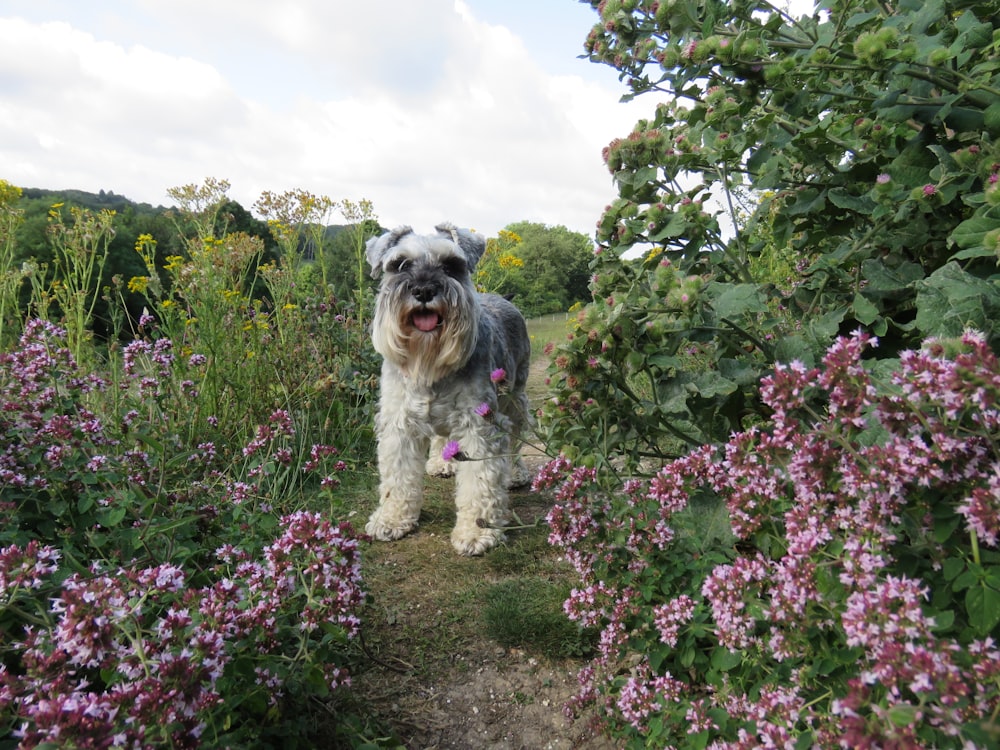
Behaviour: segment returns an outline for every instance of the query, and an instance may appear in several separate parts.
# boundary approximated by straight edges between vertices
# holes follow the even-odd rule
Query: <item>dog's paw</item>
[[[461,529],[457,527],[452,531],[451,537],[452,545],[460,555],[469,556],[476,556],[481,555],[493,548],[505,539],[505,534],[501,529],[475,527],[471,529]]]
[[[534,476],[530,469],[526,466],[522,460],[518,458],[511,467],[510,476],[507,485],[508,489],[520,489],[528,486],[534,481]]]
[[[427,474],[434,477],[447,478],[454,476],[454,466],[450,463],[444,461],[437,457],[432,457],[427,462],[425,468]]]
[[[365,531],[369,536],[378,541],[391,541],[398,540],[412,531],[417,527],[417,523],[389,523],[379,515],[377,510],[370,518],[365,527]]]

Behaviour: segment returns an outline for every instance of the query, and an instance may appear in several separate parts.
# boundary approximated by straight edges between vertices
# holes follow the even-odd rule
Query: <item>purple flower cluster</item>
[[[183,570],[170,564],[105,572],[95,565],[87,574],[73,574],[59,585],[41,625],[26,627],[22,641],[13,645],[23,667],[15,673],[0,665],[0,712],[17,718],[16,735],[24,748],[48,742],[73,747],[150,746],[197,747],[214,710],[219,709],[241,672],[232,665],[237,657],[259,662],[258,670],[269,675],[266,683],[243,685],[243,691],[261,690],[270,704],[278,702],[297,662],[307,658],[297,632],[313,632],[320,624],[339,625],[349,637],[356,634],[359,623],[355,612],[363,602],[357,543],[347,527],[335,526],[315,514],[300,512],[281,518],[282,531],[259,561],[234,548],[219,549],[220,563],[211,572],[214,583],[191,587]],[[0,580],[7,582],[2,593],[7,602],[15,585],[55,584],[54,551],[32,544],[23,550],[13,547],[0,551]],[[322,666],[330,690],[350,683],[346,671],[335,663]]]
[[[165,418],[155,435],[139,434],[139,413],[123,413],[135,395],[162,396],[161,385],[143,390],[147,377],[169,389],[175,360],[170,341],[136,342],[123,350],[123,387],[108,389],[102,380],[81,376],[60,328],[30,320],[16,350],[0,354],[0,506],[6,515],[0,538],[0,722],[21,747],[167,747],[252,746],[266,715],[278,717],[289,711],[284,695],[321,696],[349,682],[343,643],[358,633],[358,610],[363,602],[357,540],[349,526],[334,524],[317,514],[300,510],[277,517],[244,500],[276,496],[265,472],[224,470],[221,443],[201,441],[189,456]],[[276,409],[255,434],[247,454],[273,465],[300,465],[305,472],[321,472],[338,453],[332,446],[315,445],[300,460],[291,453],[296,431],[289,411]],[[124,405],[103,421],[87,406],[104,403]]]
[[[1000,473],[997,437],[1000,424],[1000,364],[981,336],[972,333],[901,355],[897,371],[878,381],[865,365],[864,352],[878,342],[864,333],[836,340],[819,367],[780,366],[762,382],[761,396],[773,413],[772,425],[738,434],[717,450],[706,446],[669,464],[649,481],[631,481],[614,493],[602,490],[593,472],[561,463],[543,470],[538,485],[556,487],[557,503],[549,515],[550,541],[563,549],[583,580],[565,605],[568,615],[582,624],[603,626],[598,655],[582,674],[577,706],[600,704],[619,733],[653,734],[660,745],[683,745],[688,734],[704,732],[699,744],[716,748],[778,746],[863,747],[974,744],[990,730],[983,725],[1000,710],[1000,565],[996,565],[1000,522]],[[705,541],[690,529],[706,495],[724,501],[732,536]]]

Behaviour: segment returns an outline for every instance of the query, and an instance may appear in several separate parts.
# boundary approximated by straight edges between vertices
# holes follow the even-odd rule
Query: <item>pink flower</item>
[[[461,454],[461,447],[457,441],[448,441],[442,450],[442,459],[445,461],[450,461],[453,459],[462,460],[458,458]]]
[[[498,368],[491,372],[490,377],[492,383],[498,383],[505,379],[506,373],[503,368]]]

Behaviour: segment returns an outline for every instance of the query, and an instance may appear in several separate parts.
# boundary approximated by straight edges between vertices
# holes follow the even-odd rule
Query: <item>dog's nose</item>
[[[422,303],[427,303],[434,299],[437,293],[437,286],[433,284],[413,284],[410,289],[411,293],[416,300]]]

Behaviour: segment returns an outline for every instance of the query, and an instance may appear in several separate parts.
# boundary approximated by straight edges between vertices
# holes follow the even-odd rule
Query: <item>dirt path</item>
[[[558,658],[526,648],[504,647],[489,636],[482,620],[483,592],[498,582],[525,576],[562,577],[567,581],[571,573],[546,544],[543,526],[512,532],[507,545],[478,558],[458,557],[451,547],[448,536],[453,518],[449,480],[431,480],[419,531],[395,543],[371,545],[364,577],[373,597],[367,612],[367,645],[377,662],[355,678],[354,688],[379,718],[389,721],[408,750],[464,749],[531,750],[611,750],[616,746],[590,729],[586,720],[569,721],[562,709],[577,691],[577,673],[585,663],[582,659]],[[551,501],[528,492],[512,493],[512,508],[525,525],[544,517]]]
[[[459,557],[450,545],[449,534],[454,521],[453,486],[450,480],[428,479],[419,530],[397,542],[372,544],[365,552],[364,580],[370,592],[365,637],[372,658],[369,668],[354,676],[354,691],[380,721],[387,721],[408,750],[613,750],[617,746],[593,730],[587,718],[570,721],[563,709],[578,690],[577,674],[587,661],[544,652],[528,643],[514,647],[502,645],[490,635],[483,614],[492,587],[511,581],[540,580],[567,587],[576,583],[575,575],[548,542],[544,521],[552,499],[526,491],[511,493],[511,508],[525,528],[509,531],[507,543],[479,558]],[[528,394],[536,407],[545,390],[546,357],[537,357],[532,365]],[[534,472],[549,459],[539,450],[526,445],[522,452]]]

